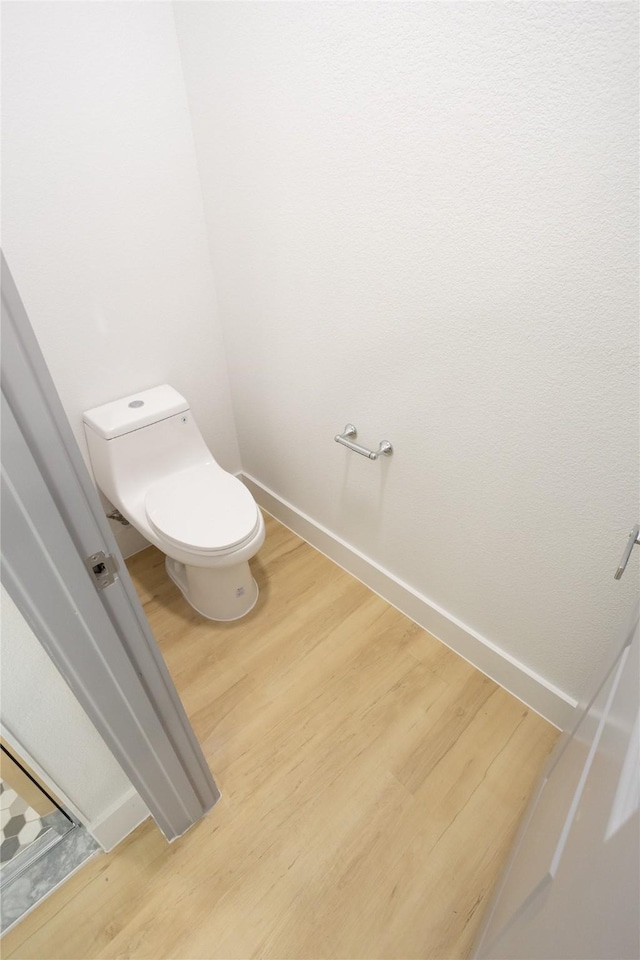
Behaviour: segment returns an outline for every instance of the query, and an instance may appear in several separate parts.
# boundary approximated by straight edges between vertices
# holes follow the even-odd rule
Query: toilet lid
[[[250,539],[259,525],[259,516],[256,504],[249,490],[235,477],[211,463],[187,469],[163,479],[150,488],[145,499],[146,514],[153,528],[163,537],[184,548],[213,553],[231,549]]]

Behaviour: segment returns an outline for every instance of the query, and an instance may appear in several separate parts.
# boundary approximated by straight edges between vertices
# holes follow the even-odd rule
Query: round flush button
[[[130,402],[128,405],[131,408],[138,408],[143,406],[144,405],[144,401],[140,400],[135,400]]]

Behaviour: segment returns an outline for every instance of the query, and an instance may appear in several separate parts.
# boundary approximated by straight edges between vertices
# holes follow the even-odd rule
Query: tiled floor
[[[8,929],[60,884],[77,870],[79,866],[96,854],[100,848],[87,831],[61,810],[56,808],[42,817],[0,777],[1,842],[0,881],[0,933],[4,934]]]
[[[0,780],[0,819],[1,833],[0,856],[0,866],[4,866],[29,846],[48,829],[38,813],[32,808],[9,786],[4,781]]]
[[[3,884],[0,900],[0,933],[4,934],[22,917],[28,913],[57,887],[61,885],[87,861],[100,852],[99,846],[83,826],[72,824],[72,828],[65,833],[60,833],[52,828],[49,832],[51,844],[39,855],[34,848],[34,859],[14,877]],[[64,814],[57,811],[46,818],[55,817],[64,819]],[[63,824],[57,824],[59,830],[64,828]],[[46,838],[42,837],[39,842],[45,843]]]

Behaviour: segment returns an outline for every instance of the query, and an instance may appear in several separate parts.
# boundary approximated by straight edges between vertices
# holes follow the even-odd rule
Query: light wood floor
[[[184,837],[169,847],[151,821],[141,826],[117,850],[93,861],[5,937],[3,958],[409,958],[462,958],[468,954],[489,895],[536,777],[557,736],[555,729],[278,523],[268,518],[266,543],[253,565],[262,592],[256,609],[242,621],[226,625],[207,622],[191,610],[165,575],[162,555],[152,547],[130,560],[130,569],[156,636],[223,796],[216,808]]]

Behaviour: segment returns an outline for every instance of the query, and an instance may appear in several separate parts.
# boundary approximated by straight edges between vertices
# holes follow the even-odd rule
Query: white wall
[[[113,808],[126,803],[134,791],[128,779],[77,701],[6,591],[1,587],[2,630],[1,641],[2,663],[2,724],[13,741],[21,744],[24,759],[33,761],[56,791],[61,792],[60,800],[69,801],[72,811],[90,826],[100,822]]]
[[[168,381],[189,399],[202,431],[222,466],[235,472],[240,466],[207,243],[195,154],[170,3],[3,2],[3,249],[77,438],[86,456],[81,420],[82,410]],[[144,542],[116,524],[115,531],[126,554]]]
[[[638,423],[635,74],[636,12],[634,4],[266,3],[180,3],[175,13],[191,107],[244,470],[569,695],[580,697],[616,640],[637,587],[637,557],[624,581],[614,583],[612,574],[637,511]],[[348,419],[355,423],[365,444],[389,438],[397,449],[391,462],[369,463],[332,443]]]
[[[3,247],[82,449],[81,410],[167,380],[188,396],[211,447],[227,470],[240,468],[220,326],[223,321],[244,470],[468,626],[572,696],[580,696],[613,642],[637,584],[637,557],[622,583],[610,578],[631,523],[637,518],[637,270],[635,244],[635,7],[630,4],[177,3],[175,8],[182,67],[169,3],[4,3]],[[392,461],[371,464],[334,445],[332,436],[352,419],[366,444],[389,438],[397,449]],[[194,149],[183,70],[197,145]],[[120,538],[126,553],[138,543]]]

